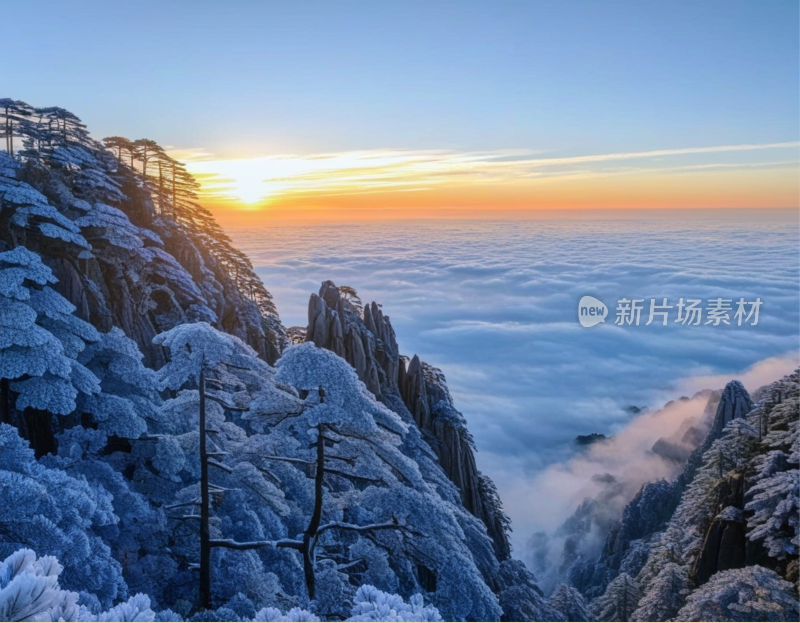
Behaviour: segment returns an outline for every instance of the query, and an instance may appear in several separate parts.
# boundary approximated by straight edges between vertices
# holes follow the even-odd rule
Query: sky
[[[560,208],[795,207],[798,202],[799,15],[797,1],[617,2],[318,2],[145,2],[41,2],[34,22],[25,3],[11,3],[2,10],[7,51],[0,76],[3,94],[37,105],[60,105],[81,116],[96,136],[148,137],[173,150],[204,183],[204,199],[225,223],[276,218],[384,218]]]
[[[19,26],[5,31],[6,59],[0,66],[3,96],[67,108],[82,118],[96,137],[117,135],[152,138],[183,159],[204,183],[204,199],[225,223],[262,222],[271,218],[349,219],[440,216],[561,208],[796,207],[798,202],[799,15],[797,1],[628,2],[321,2],[277,3],[145,2],[39,2],[34,28],[26,3],[11,3],[3,8],[3,22]]]

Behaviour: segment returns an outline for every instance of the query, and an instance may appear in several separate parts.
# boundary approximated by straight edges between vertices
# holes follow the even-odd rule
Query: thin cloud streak
[[[291,154],[220,160],[201,150],[175,151],[173,155],[185,161],[190,171],[197,175],[203,187],[203,194],[210,199],[239,201],[252,204],[292,196],[325,196],[386,191],[429,190],[446,186],[474,184],[504,185],[541,179],[580,178],[615,175],[658,174],[673,171],[686,171],[784,168],[798,160],[771,160],[764,162],[754,159],[744,162],[692,162],[675,167],[654,167],[648,161],[636,166],[608,167],[613,162],[688,157],[727,153],[732,154],[800,147],[800,141],[756,144],[744,144],[544,158],[532,150],[505,150],[462,152],[439,150],[378,150],[315,154],[306,156]]]

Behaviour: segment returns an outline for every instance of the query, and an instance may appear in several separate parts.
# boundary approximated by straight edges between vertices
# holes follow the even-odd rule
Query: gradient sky
[[[580,207],[795,207],[798,199],[799,16],[797,1],[625,2],[311,2],[295,3],[233,2],[37,3],[34,18],[27,3],[8,3],[3,9],[5,57],[0,66],[0,92],[36,105],[61,105],[81,116],[95,136],[149,137],[174,150],[206,181],[207,201],[240,216],[337,214],[347,216],[436,214],[440,211]]]

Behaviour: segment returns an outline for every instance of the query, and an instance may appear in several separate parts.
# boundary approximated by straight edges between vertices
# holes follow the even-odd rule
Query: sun
[[[232,177],[229,189],[230,194],[241,203],[250,206],[268,201],[275,193],[275,189],[270,188],[271,184],[260,178],[249,175],[238,175]]]

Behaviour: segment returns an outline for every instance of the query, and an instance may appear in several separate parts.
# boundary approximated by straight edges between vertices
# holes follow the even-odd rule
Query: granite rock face
[[[747,555],[746,524],[744,510],[744,498],[745,484],[743,475],[739,474],[725,479],[718,493],[717,508],[721,509],[713,519],[704,539],[699,556],[695,561],[690,573],[690,578],[698,585],[704,584],[717,572],[745,566]]]
[[[755,407],[748,393],[740,381],[731,381],[726,386],[723,392],[712,426],[711,435],[715,438],[719,436],[726,425],[732,420],[745,417]]]
[[[493,540],[496,555],[501,561],[510,557],[510,547],[506,531],[509,522],[501,510],[492,482],[478,471],[475,459],[475,447],[462,415],[456,410],[442,371],[422,361],[415,355],[410,359],[400,355],[394,330],[389,319],[376,302],[364,306],[362,315],[332,281],[322,283],[319,294],[311,294],[308,307],[308,323],[305,339],[342,357],[354,367],[359,377],[376,397],[389,405],[396,405],[399,398],[425,439],[434,451],[446,475],[458,487],[464,507],[483,522]]]

